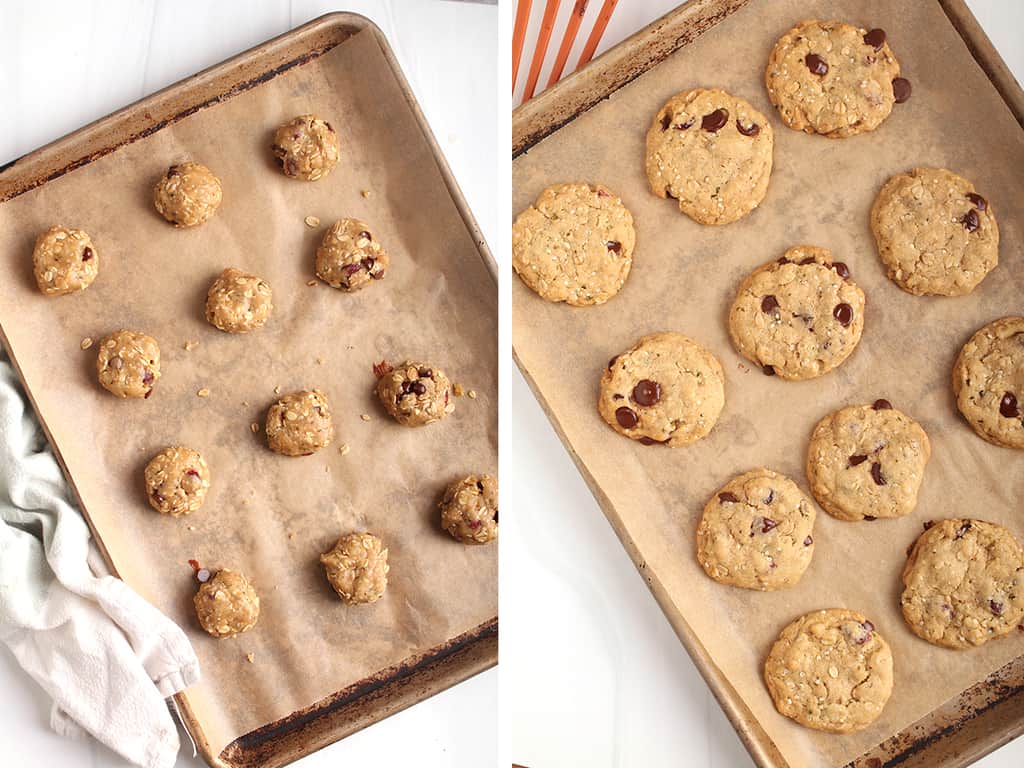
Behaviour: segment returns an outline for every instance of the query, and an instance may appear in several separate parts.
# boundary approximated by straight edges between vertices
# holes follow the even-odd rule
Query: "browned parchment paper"
[[[0,324],[90,515],[122,577],[186,629],[201,660],[203,680],[186,693],[215,754],[233,739],[479,625],[497,615],[497,548],[460,546],[439,529],[436,505],[445,484],[460,473],[497,471],[496,287],[446,187],[426,140],[373,34],[364,31],[317,59],[0,206],[0,255],[5,281],[0,296]],[[454,414],[423,429],[402,428],[390,419],[373,396],[373,362],[408,357],[434,362],[479,397],[457,399]],[[333,219],[357,215],[371,224],[393,257],[387,279],[351,296],[311,281],[315,245]],[[82,352],[80,342],[122,327],[142,329],[160,341],[163,374],[150,400],[125,402],[109,395],[95,384],[95,348]],[[232,640],[214,640],[199,629],[190,603],[195,583],[187,559],[246,572],[261,594],[261,619],[253,630]],[[266,449],[261,423],[278,385],[282,391],[318,387],[330,398],[337,430],[336,443],[311,457],[281,458]],[[94,285],[79,295],[48,300],[34,289],[30,255],[35,235],[57,221],[89,231],[101,256],[101,271]],[[317,559],[343,532],[373,530],[390,546],[389,592],[374,606],[347,607],[331,592]],[[178,443],[193,446],[208,458],[214,483],[203,509],[186,519],[166,519],[147,507],[141,469],[161,447]],[[287,179],[272,165],[268,143],[277,124],[308,111],[330,120],[343,138],[343,160],[331,175],[312,184]],[[153,211],[150,189],[167,165],[188,158],[208,164],[224,183],[224,202],[213,220],[194,230],[174,230]],[[242,337],[222,334],[203,320],[205,294],[212,279],[228,264],[265,276],[274,290],[275,312],[265,329]],[[302,223],[311,214],[323,222],[314,230]],[[187,339],[201,342],[190,352],[182,348]]]
[[[986,444],[958,416],[950,385],[950,370],[961,345],[983,324],[1006,314],[1024,314],[1024,270],[1021,174],[1024,164],[1022,132],[935,2],[773,0],[753,2],[514,161],[514,214],[524,209],[547,184],[577,179],[608,184],[635,215],[638,237],[634,268],[621,294],[601,307],[578,309],[546,303],[513,279],[515,351],[562,430],[621,521],[620,535],[630,538],[704,645],[793,767],[843,765],[1024,651],[1024,632],[961,654],[934,647],[912,635],[899,612],[900,575],[907,548],[930,518],[973,516],[1004,524],[1024,539],[1024,454]],[[916,512],[903,520],[844,523],[818,513],[815,559],[798,586],[766,595],[724,586],[707,579],[695,558],[694,532],[706,499],[731,476],[762,464],[787,474],[807,489],[803,466],[810,432],[819,418],[844,405],[869,402],[885,397],[923,423],[934,450]],[[719,86],[748,99],[771,119],[776,134],[775,167],[766,199],[750,217],[721,228],[699,226],[650,192],[643,172],[644,137],[652,115],[671,94],[696,86]],[[799,384],[766,377],[732,349],[725,321],[736,287],[748,272],[801,242],[829,247],[847,265],[868,296],[865,333],[858,349],[837,372]],[[996,207],[1002,236],[1000,266],[966,298],[917,298],[904,293],[886,278],[869,229],[868,214],[875,195],[887,177],[919,165],[946,166],[971,178]],[[838,141],[806,135],[783,126],[763,87],[763,69],[775,39],[801,18],[844,18],[865,27],[883,27],[915,91],[873,134]],[[842,605],[866,611],[892,646],[896,665],[895,691],[880,720],[859,735],[833,736],[804,729],[776,713],[760,677],[764,657],[781,628],[804,611]],[[726,408],[710,437],[688,448],[646,447],[616,435],[595,412],[601,367],[645,333],[670,329],[696,337],[718,356],[726,371]]]

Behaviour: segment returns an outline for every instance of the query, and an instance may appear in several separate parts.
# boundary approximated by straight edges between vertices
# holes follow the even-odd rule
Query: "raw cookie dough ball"
[[[340,597],[349,604],[372,603],[381,598],[387,586],[387,576],[389,571],[388,551],[377,536],[366,532],[344,535],[332,550],[320,556],[328,581]]]
[[[995,320],[976,332],[963,348],[953,369],[952,383],[959,410],[979,436],[996,445],[1024,450],[1024,317],[1011,317]]]
[[[256,591],[244,575],[227,569],[222,569],[200,587],[193,599],[198,620],[203,629],[215,638],[224,638],[233,636],[251,629],[255,624],[259,615],[260,601]]]
[[[449,485],[440,504],[442,527],[456,540],[469,544],[485,544],[496,538],[498,533],[498,491],[497,480],[489,475],[471,475]]]
[[[168,447],[154,457],[145,468],[144,474],[147,496],[152,507],[160,513],[177,517],[197,511],[202,505],[210,485],[210,471],[206,461],[197,451],[186,447]]]
[[[454,410],[454,402],[450,395],[450,383],[444,372],[435,366],[426,363],[407,361],[393,369],[385,362],[375,367],[379,374],[376,390],[378,397],[389,414],[399,423],[406,426],[422,426],[438,420]]]
[[[37,238],[33,253],[34,274],[40,291],[47,296],[65,295],[86,289],[97,278],[99,267],[98,255],[88,234],[78,229],[70,229],[60,226],[53,226]]]
[[[180,227],[192,227],[204,223],[215,213],[222,200],[222,189],[220,180],[205,166],[191,161],[176,165],[172,165],[154,187],[154,203],[157,210],[168,222]]]
[[[325,394],[318,390],[294,392],[286,395],[268,409],[265,428],[269,446],[274,452],[288,456],[302,456],[309,455],[330,444],[334,436],[334,429],[330,410]]]
[[[262,279],[233,267],[228,267],[214,281],[209,289],[206,305],[206,319],[217,328],[228,333],[245,333],[262,327],[266,322],[273,308],[271,286]]]
[[[373,280],[382,280],[389,265],[389,257],[377,238],[373,236],[367,224],[357,219],[346,218],[336,221],[325,234],[321,244],[316,251],[315,268],[317,276],[332,287],[351,293],[365,287]]]
[[[148,398],[160,376],[160,349],[155,339],[140,332],[120,329],[100,341],[96,365],[100,384],[111,393],[120,398]]]
[[[316,180],[330,173],[339,160],[340,148],[337,134],[329,123],[312,115],[303,115],[295,118],[277,129],[272,147],[276,163],[288,177],[310,181]]]

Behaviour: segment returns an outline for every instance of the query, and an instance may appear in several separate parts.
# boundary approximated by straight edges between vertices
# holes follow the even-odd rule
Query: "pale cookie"
[[[598,405],[599,413],[616,432],[647,445],[664,444],[675,447],[690,444],[706,436],[716,424],[725,402],[724,375],[721,365],[712,353],[690,338],[676,332],[661,332],[642,337],[633,347],[612,359],[602,375]]]
[[[157,211],[169,222],[179,227],[192,227],[204,223],[215,213],[222,200],[222,189],[220,180],[205,166],[191,161],[180,164],[172,165],[156,184],[154,190],[154,203]]]
[[[144,471],[145,486],[150,505],[158,512],[176,517],[189,514],[198,510],[202,505],[210,487],[211,479],[208,464],[198,451],[185,447],[175,446],[164,449],[149,462]]]
[[[730,223],[748,214],[758,206],[766,194],[773,162],[773,130],[767,118],[746,101],[717,89],[695,89],[680,93],[669,100],[654,117],[646,137],[646,173],[652,192],[659,197],[677,199],[679,210],[699,223],[717,225]]]
[[[788,380],[801,380],[821,376],[839,366],[855,349],[863,332],[865,299],[864,293],[850,278],[850,271],[844,263],[835,261],[828,250],[811,246],[798,246],[788,250],[784,256],[757,269],[742,282],[730,311],[729,330],[733,344],[740,353],[761,367],[765,375],[777,375]]]
[[[47,296],[58,296],[85,290],[97,278],[99,267],[98,254],[88,234],[81,230],[54,226],[37,237],[33,252],[34,275],[40,291]]]
[[[545,300],[579,306],[602,304],[618,293],[629,274],[636,237],[631,213],[609,189],[601,185],[568,183],[551,186],[544,190],[533,205],[518,215],[513,225],[512,234],[513,267],[525,284]]]
[[[436,421],[454,411],[455,405],[451,395],[451,384],[444,372],[435,366],[423,362],[407,361],[395,367],[383,362],[373,367],[377,376],[376,394],[387,412],[400,424],[415,427],[422,426]]]
[[[383,279],[389,265],[389,257],[379,241],[372,233],[367,224],[357,219],[345,218],[334,223],[325,234],[315,256],[315,271],[317,276],[332,287],[351,293],[365,287],[375,280]]]
[[[822,507],[831,515],[842,520],[853,521],[901,517],[913,511],[931,452],[929,440],[921,425],[893,407],[887,400],[879,399],[872,405],[846,407],[823,418],[813,430],[807,455],[806,472],[812,493]]]
[[[836,733],[847,733],[863,729],[878,718],[891,694],[893,686],[893,657],[888,645],[868,619],[857,611],[836,608],[817,611],[802,616],[787,626],[773,645],[764,667],[765,683],[779,713],[809,728]]]
[[[958,408],[978,435],[996,445],[1024,450],[1024,317],[1005,317],[987,325],[975,333],[961,351],[953,369],[952,380]]]
[[[876,197],[871,211],[870,222],[880,256],[887,268],[889,277],[904,290],[915,295],[959,296],[970,293],[998,263],[999,232],[992,206],[985,198],[975,192],[972,183],[945,169],[916,168],[908,174],[900,174],[889,179]]]
[[[277,129],[271,149],[276,163],[287,177],[309,181],[313,181],[328,175],[340,159],[340,148],[338,136],[330,124],[314,115],[307,114],[295,118]]]
[[[389,569],[388,550],[377,536],[366,532],[344,535],[332,550],[320,556],[328,581],[339,596],[349,604],[373,603],[382,597],[387,587]]]
[[[155,339],[142,333],[128,330],[119,330],[106,337],[100,342],[96,365],[99,382],[105,389],[120,398],[148,398],[152,393],[154,385],[161,375],[159,347]]]
[[[833,138],[842,138],[874,130],[889,116],[894,105],[910,98],[910,82],[900,76],[900,67],[886,41],[886,33],[880,29],[867,30],[836,21],[805,20],[799,23],[779,39],[771,53],[765,74],[765,82],[770,100],[777,107],[782,119],[790,128]]]
[[[1024,549],[1009,530],[999,525],[975,520],[947,519],[934,523],[917,539],[910,552],[903,573],[904,590],[900,599],[904,617],[914,634],[934,644],[955,649],[966,649],[1011,633],[1024,619]]]
[[[226,638],[245,632],[253,627],[258,619],[260,607],[260,599],[254,588],[244,575],[227,569],[221,569],[210,580],[202,584],[194,597],[194,605],[199,623],[206,632],[217,638]]]
[[[228,333],[245,333],[262,327],[269,317],[273,308],[271,288],[267,282],[257,276],[246,273],[234,267],[228,267],[218,276],[209,288],[206,305],[206,320],[217,328]]]
[[[278,454],[295,457],[310,455],[331,443],[334,436],[334,428],[330,409],[326,396],[319,390],[288,393],[269,408],[266,416],[265,429],[269,447]]]
[[[498,534],[498,487],[496,478],[489,475],[472,475],[450,483],[440,503],[441,521],[442,526],[455,540],[468,544],[485,544],[495,539]]]

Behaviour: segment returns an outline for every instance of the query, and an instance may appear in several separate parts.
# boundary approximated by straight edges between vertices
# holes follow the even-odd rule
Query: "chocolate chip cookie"
[[[998,263],[999,232],[992,204],[977,192],[968,180],[945,169],[917,168],[907,174],[900,174],[889,179],[878,194],[872,208],[870,221],[880,257],[887,267],[889,277],[904,290],[915,295],[957,296],[970,293]]]
[[[328,581],[340,597],[349,604],[361,604],[372,603],[380,599],[386,590],[389,570],[388,552],[380,538],[372,534],[364,532],[349,534],[341,537],[333,549],[320,556]]]
[[[929,439],[921,426],[911,418],[893,407],[887,400],[879,399],[871,405],[845,407],[825,417],[814,427],[809,446],[806,465],[807,476],[813,495],[828,513],[839,519],[853,521],[900,517],[913,511],[931,451]]]
[[[913,545],[903,572],[904,589],[901,599],[903,615],[913,632],[933,644],[955,649],[966,649],[1011,633],[1024,619],[1024,549],[1009,530],[999,525],[976,520],[948,519],[931,524]]]
[[[340,159],[340,147],[337,134],[329,123],[311,114],[299,116],[279,127],[276,131],[271,149],[276,163],[286,176],[300,180],[313,181],[328,175]]]
[[[246,333],[261,327],[267,322],[273,308],[271,287],[265,280],[233,267],[229,267],[222,271],[212,284],[208,292],[206,307],[206,320],[217,328],[228,333]]]
[[[544,190],[533,205],[518,215],[513,225],[512,234],[513,268],[526,285],[547,301],[583,306],[602,304],[618,293],[630,272],[636,237],[631,213],[607,187],[582,183],[566,183],[552,186]]]
[[[673,96],[655,115],[646,137],[646,173],[651,189],[658,197],[675,199],[681,211],[699,223],[716,225],[730,223],[746,215],[756,208],[766,194],[773,161],[773,130],[767,118],[746,101],[717,89],[693,89]]]
[[[194,597],[194,605],[199,623],[206,632],[217,638],[231,637],[251,629],[259,618],[260,600],[253,586],[243,574],[227,569],[221,569],[209,580],[202,584]]]
[[[278,454],[294,457],[310,455],[331,443],[334,436],[334,428],[330,408],[325,394],[318,390],[289,393],[269,408],[266,416],[265,429],[269,447]]]
[[[472,475],[450,483],[440,503],[441,521],[442,526],[455,540],[469,544],[483,544],[494,540],[498,533],[498,488],[496,478],[490,475]]]
[[[751,589],[766,591],[790,586],[798,582],[811,561],[814,548],[812,531],[816,513],[814,506],[790,478],[767,469],[759,468],[738,476],[719,489],[706,505],[697,532],[697,557],[708,576],[721,583]]]
[[[106,390],[120,398],[148,398],[152,393],[154,385],[161,375],[159,346],[154,338],[140,332],[128,330],[119,330],[106,337],[100,342],[96,365],[99,382]]]
[[[978,435],[996,445],[1024,450],[1024,317],[1010,317],[995,320],[978,331],[962,349],[954,366],[952,380],[958,408]]]
[[[156,511],[176,517],[189,514],[198,510],[202,505],[210,486],[211,479],[208,464],[199,452],[187,447],[173,446],[163,450],[149,462],[144,471],[144,477],[148,501]]]
[[[375,280],[383,279],[389,265],[389,258],[378,238],[374,236],[367,224],[358,219],[346,218],[335,222],[325,234],[315,256],[315,271],[317,276],[329,285],[346,292],[353,292],[365,287]]]
[[[906,101],[911,93],[910,82],[900,76],[900,66],[888,45],[886,33],[878,28],[868,30],[837,21],[804,20],[780,37],[771,53],[765,73],[765,82],[770,100],[777,107],[783,121],[791,128],[834,138],[842,138],[874,130],[889,116],[894,105]]]
[[[99,267],[98,253],[88,234],[82,230],[54,226],[37,237],[33,252],[33,271],[39,290],[46,296],[60,296],[85,290],[97,278]]]
[[[454,411],[455,406],[451,394],[451,384],[444,372],[436,366],[424,362],[406,361],[394,367],[384,361],[373,367],[377,378],[376,393],[385,410],[399,423],[405,426],[418,427],[437,421]]]
[[[830,250],[811,246],[798,246],[788,250],[784,256],[757,269],[742,282],[730,311],[729,330],[733,344],[740,353],[761,367],[764,373],[790,380],[803,380],[823,375],[840,365],[855,349],[863,332],[865,299],[864,292],[852,281],[847,264],[834,260]]]
[[[154,192],[154,204],[158,212],[169,222],[179,227],[193,227],[203,223],[213,216],[222,201],[222,188],[220,180],[205,166],[191,161],[171,166],[155,185]]]
[[[612,359],[602,375],[598,405],[599,413],[616,432],[647,445],[660,444],[683,446],[705,437],[715,425],[724,406],[724,373],[718,360],[706,349],[688,337],[674,332],[662,332],[643,337],[630,349]]]

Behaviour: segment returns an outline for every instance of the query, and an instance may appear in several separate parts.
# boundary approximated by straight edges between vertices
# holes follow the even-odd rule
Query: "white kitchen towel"
[[[106,571],[83,517],[71,501],[64,477],[22,393],[15,372],[0,351],[0,616],[0,638],[10,649],[20,664],[55,701],[50,725],[61,734],[73,736],[86,731],[136,765],[148,768],[171,768],[179,746],[177,730],[163,699],[198,681],[199,663],[183,631],[127,586]]]

